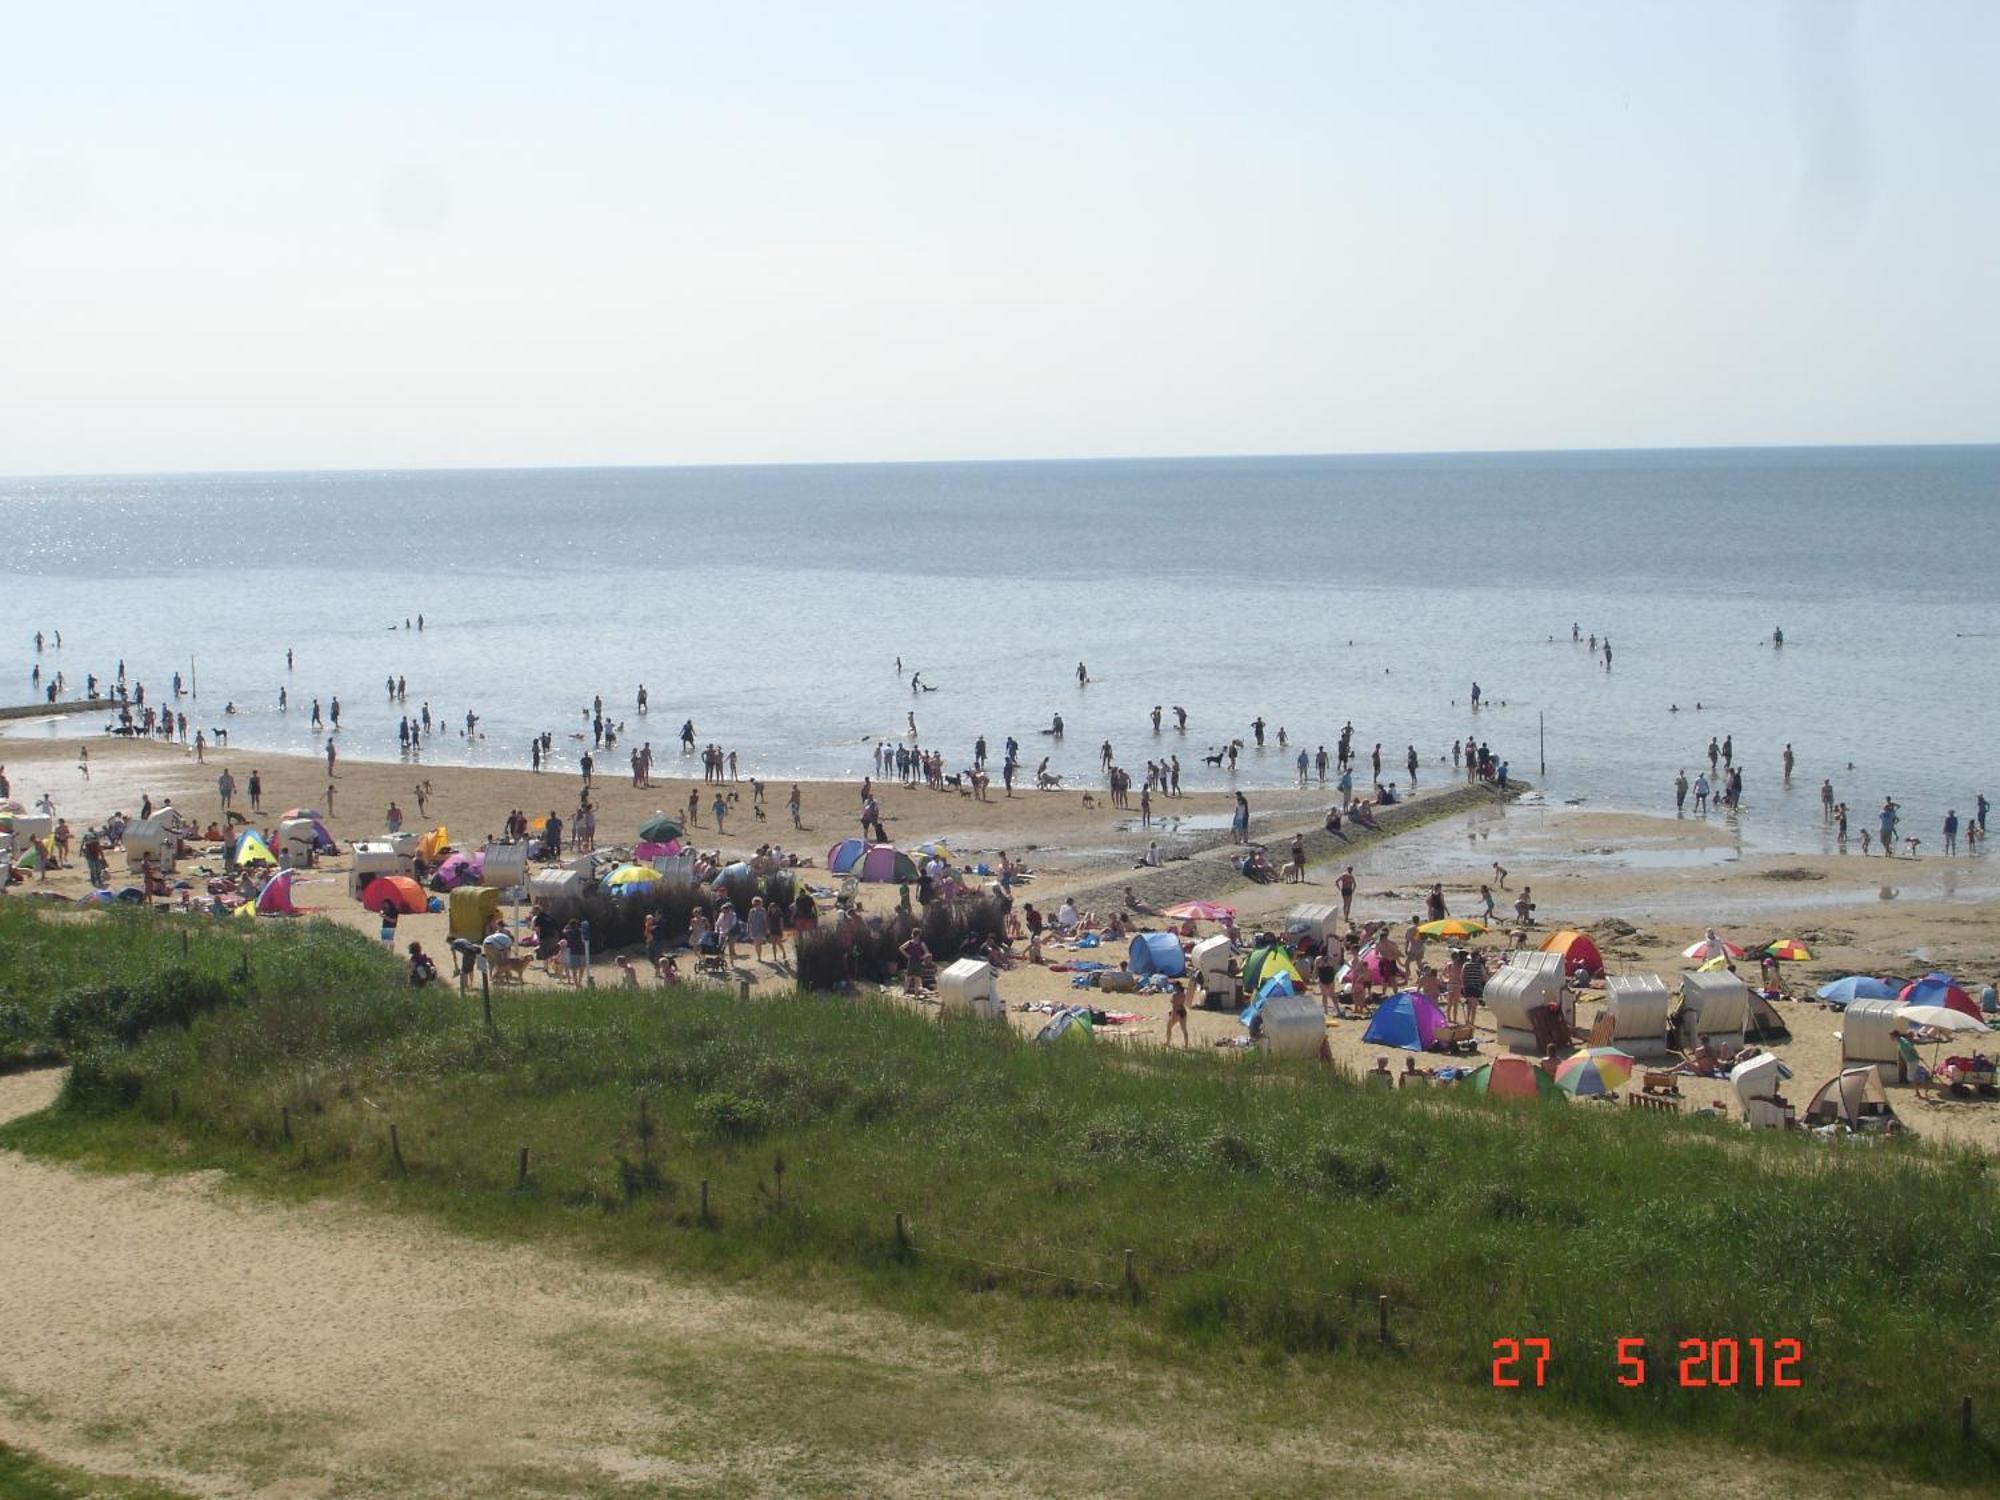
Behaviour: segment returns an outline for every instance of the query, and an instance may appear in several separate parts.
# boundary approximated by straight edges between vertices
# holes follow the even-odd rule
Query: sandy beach
[[[1357,849],[1355,918],[1405,924],[1421,911],[1425,887],[1438,880],[1454,914],[1476,914],[1478,887],[1502,864],[1501,923],[1479,946],[1502,950],[1512,898],[1532,885],[1538,932],[1576,926],[1596,938],[1612,973],[1656,971],[1672,986],[1689,963],[1680,953],[1710,927],[1741,946],[1788,936],[1807,942],[1814,959],[1784,967],[1788,991],[1806,996],[1825,979],[1853,971],[1911,976],[1940,967],[1974,988],[2000,975],[2000,888],[1985,857],[1896,859],[1754,851],[1721,818],[1683,819],[1543,806],[1534,794],[1517,803],[1490,798]],[[984,802],[954,792],[877,783],[885,825],[898,846],[944,838],[961,864],[996,863],[1003,849],[1037,873],[1016,895],[1051,909],[1069,894],[1085,907],[1108,912],[1150,839],[1170,861],[1157,876],[1173,886],[1175,873],[1235,907],[1247,932],[1303,901],[1333,901],[1343,857],[1315,858],[1301,884],[1257,885],[1235,880],[1220,860],[1230,798],[1212,793],[1156,804],[1154,830],[1137,829],[1137,814],[1083,805],[1080,792],[1021,793]],[[241,784],[259,770],[266,814],[300,804],[324,808],[328,779],[323,761],[213,750],[202,764],[183,748],[96,738],[6,747],[14,796],[30,804],[46,791],[77,831],[149,794],[205,824],[220,814],[214,780],[226,765]],[[403,806],[407,827],[447,826],[456,845],[479,847],[512,810],[572,812],[580,785],[575,775],[341,761],[328,826],[343,846],[381,832],[391,799]],[[784,806],[790,784],[767,787],[767,821],[752,819],[747,782],[720,838],[708,809],[716,788],[682,775],[638,789],[627,778],[596,781],[600,847],[629,841],[640,819],[656,809],[684,812],[690,788],[699,791],[698,844],[737,856],[772,841],[820,866],[831,843],[858,832],[858,789],[851,783],[801,782],[803,829],[793,831]],[[1084,997],[1139,1019],[1097,1031],[1100,1045],[1161,1045],[1167,1016],[1163,996],[1081,993],[1067,973],[1021,963],[1002,975],[1001,990],[1017,1027],[1039,1028],[1047,1015],[1018,1007],[1068,1004]],[[1841,1017],[1813,1002],[1780,1006],[1793,1038],[1775,1048],[1796,1074],[1786,1093],[1798,1105],[1839,1068]],[[1891,1090],[1902,1120],[1922,1136],[2000,1151],[2000,1104]],[[1253,795],[1253,838],[1270,844],[1275,864],[1293,830],[1317,830],[1329,798],[1316,789]],[[337,856],[299,890],[326,918],[372,933],[378,924],[346,893],[345,860]],[[1334,1059],[1360,1072],[1386,1056],[1399,1072],[1407,1055],[1363,1044],[1360,1021],[1333,1021],[1327,1030]],[[1194,1009],[1191,1044],[1206,1047],[1244,1034],[1232,1014]],[[790,985],[788,967],[749,959],[746,948],[730,979],[758,990]],[[1726,1082],[1683,1078],[1684,1108],[1735,1102]],[[444,949],[444,916],[405,917],[398,938]],[[87,889],[80,858],[46,883],[72,897]],[[863,887],[869,910],[893,906],[895,886]],[[1498,1056],[1490,1014],[1480,1013],[1481,1056]],[[596,955],[595,982],[616,983],[615,955]],[[1580,1028],[1594,1020],[1598,1003],[1587,996],[1577,1008]],[[428,782],[427,818],[416,817],[417,783]],[[78,749],[88,745],[91,777],[79,774]],[[1048,961],[1117,953],[1069,954],[1051,946]]]

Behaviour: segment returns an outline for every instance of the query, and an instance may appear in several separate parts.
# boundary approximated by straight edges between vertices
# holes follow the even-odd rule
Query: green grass
[[[0,1443],[0,1500],[181,1500],[180,1493],[153,1484],[101,1477],[36,1458]]]
[[[237,931],[200,923],[183,959],[177,923],[140,917],[97,928],[0,910],[1,998],[71,1022],[75,1072],[59,1108],[0,1133],[6,1144],[106,1166],[220,1167],[262,1190],[295,1197],[334,1193],[429,1214],[471,1233],[557,1240],[621,1259],[802,1293],[855,1294],[909,1315],[996,1332],[1030,1355],[1084,1361],[1108,1352],[1168,1368],[1267,1367],[1272,1388],[1318,1378],[1482,1401],[1497,1336],[1546,1336],[1556,1351],[1536,1407],[1641,1435],[1700,1434],[1811,1460],[1857,1460],[1911,1477],[1991,1483],[1996,1447],[1957,1437],[1957,1398],[2000,1413],[2000,1361],[1989,1335],[2000,1298],[2000,1208],[1986,1157],[1908,1146],[1840,1147],[1593,1107],[1509,1108],[1431,1091],[1371,1092],[1309,1066],[1083,1045],[1035,1046],[996,1026],[940,1023],[890,1003],[791,997],[746,1004],[712,991],[497,996],[495,1034],[456,996],[415,997],[366,938],[312,923],[254,935],[247,980]],[[154,1020],[129,1047],[74,1026],[100,1012],[63,997],[109,983],[166,985],[181,967],[228,987],[228,1001],[182,1025]],[[1798,1338],[1806,1351],[1798,1390],[1681,1390],[1672,1352],[1688,1337]],[[1653,1356],[1642,1389],[1617,1385],[1616,1349],[1640,1336]],[[1376,1342],[1377,1296],[1391,1298],[1391,1345]],[[405,1171],[390,1158],[389,1124],[398,1125]],[[531,1149],[528,1183],[517,1183],[518,1147]]]

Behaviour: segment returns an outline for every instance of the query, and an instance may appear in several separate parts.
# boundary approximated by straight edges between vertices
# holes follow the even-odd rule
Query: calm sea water
[[[1668,806],[1675,769],[1700,764],[1710,735],[1731,734],[1747,771],[1746,820],[1779,841],[1817,842],[1819,778],[1829,774],[1860,822],[1889,793],[1931,841],[1946,809],[2000,789],[1987,763],[2000,734],[1990,683],[2000,620],[1990,579],[2000,448],[1747,451],[695,469],[273,474],[0,480],[8,627],[0,637],[0,698],[27,702],[35,629],[64,632],[42,666],[110,678],[120,657],[154,702],[176,669],[196,673],[202,723],[228,723],[237,745],[315,752],[305,705],[339,696],[344,756],[394,760],[398,714],[427,702],[445,727],[481,715],[482,740],[445,728],[426,749],[430,761],[525,766],[530,735],[552,729],[566,769],[593,694],[673,769],[682,718],[769,778],[857,776],[875,737],[900,736],[913,710],[924,743],[966,760],[976,737],[1019,736],[1029,767],[1053,747],[1038,731],[1059,711],[1068,726],[1054,765],[1088,778],[1106,737],[1128,768],[1177,750],[1189,787],[1228,785],[1196,757],[1265,717],[1274,744],[1240,762],[1243,786],[1288,784],[1294,769],[1274,737],[1330,748],[1345,720],[1399,768],[1410,743],[1432,768],[1452,739],[1473,732],[1532,778],[1546,721],[1549,796],[1631,808]],[[1189,732],[1152,737],[1152,704],[1187,706]],[[1613,670],[1569,640],[1572,621],[1614,643]],[[1793,788],[1778,785],[1785,743],[1799,756]],[[386,702],[387,675],[408,678],[407,706]],[[1475,679],[1495,705],[1474,716],[1467,699]],[[639,682],[652,696],[647,721],[632,708]],[[911,696],[910,670],[939,690]]]

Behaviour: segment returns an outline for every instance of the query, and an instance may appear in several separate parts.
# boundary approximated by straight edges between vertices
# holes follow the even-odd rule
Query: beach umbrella
[[[421,887],[412,879],[402,876],[383,876],[371,880],[360,893],[360,902],[366,910],[378,913],[390,906],[405,914],[421,913],[427,909],[427,897]]]
[[[684,831],[683,823],[661,811],[656,811],[653,815],[640,824],[637,830],[637,836],[640,840],[650,842],[664,842],[680,838]]]
[[[1608,1047],[1594,1047],[1579,1051],[1561,1063],[1555,1073],[1556,1082],[1565,1091],[1581,1098],[1611,1094],[1628,1081],[1635,1066],[1635,1060],[1623,1051]]]
[[[1486,924],[1472,919],[1452,917],[1420,924],[1417,930],[1426,937],[1449,938],[1468,938],[1480,935],[1488,930]]]
[[[1770,1098],[1776,1095],[1780,1082],[1793,1076],[1792,1070],[1773,1053],[1761,1053],[1754,1057],[1736,1064],[1730,1071],[1729,1081],[1742,1100],[1746,1103],[1753,1099]]]
[[[677,855],[682,851],[679,839],[672,839],[665,841],[642,841],[632,850],[635,860],[646,860]]]
[[[12,815],[25,813],[27,809],[21,802],[15,799],[10,798],[0,802],[0,814]]]
[[[430,830],[418,840],[415,850],[415,856],[430,864],[436,863],[449,847],[448,838],[448,831],[442,824]]]
[[[1807,945],[1798,939],[1785,938],[1766,945],[1762,951],[1768,957],[1782,961],[1812,961],[1813,955]]]
[[[1941,1031],[1983,1031],[1988,1029],[1987,1023],[1981,1018],[1950,1006],[1933,1004],[1906,1004],[1899,1007],[1896,1013],[1899,1020]]]
[[[1944,1006],[1960,1011],[1976,1020],[1981,1018],[1976,1001],[1946,973],[1933,972],[1903,987],[1896,997],[1905,1006]]]
[[[1509,1056],[1500,1058],[1473,1071],[1464,1081],[1464,1086],[1475,1094],[1499,1098],[1545,1099],[1562,1097],[1562,1091],[1551,1076],[1540,1066],[1525,1057]]]
[[[297,807],[287,810],[280,814],[280,821],[303,819],[311,820],[316,823],[322,821],[323,815],[317,810],[309,808]]]
[[[622,894],[633,894],[649,888],[660,879],[660,872],[650,866],[638,864],[625,864],[614,869],[604,878],[603,885],[610,892]]]
[[[1235,909],[1228,905],[1202,900],[1187,900],[1167,906],[1162,913],[1164,917],[1178,921],[1204,921],[1220,923],[1234,919]]]
[[[1378,1007],[1363,1037],[1363,1042],[1421,1052],[1428,1049],[1437,1035],[1448,1024],[1440,1008],[1424,994],[1412,991],[1395,995]]]
[[[1744,949],[1720,939],[1703,938],[1682,951],[1683,958],[1700,959],[1723,957],[1739,959],[1745,956]]]
[[[954,856],[943,839],[930,839],[918,844],[911,852],[914,856],[927,860],[933,857],[950,863]]]
[[[1842,1005],[1858,1000],[1895,998],[1898,987],[1877,977],[1865,975],[1849,975],[1822,985],[1816,992],[1817,998]]]
[[[233,857],[238,866],[264,865],[276,865],[278,861],[260,835],[255,830],[246,830],[237,840]]]

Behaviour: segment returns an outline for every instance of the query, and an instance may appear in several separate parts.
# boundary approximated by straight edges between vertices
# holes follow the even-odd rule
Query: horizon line
[[[358,465],[349,467],[130,469],[12,472],[0,474],[0,482],[143,478],[213,478],[300,475],[429,474],[692,471],[777,469],[1125,464],[1313,460],[1377,460],[1584,457],[1629,454],[1841,453],[2000,448],[2000,440],[1975,440],[1850,443],[1760,443],[1612,446],[1284,451],[1239,451],[1195,453],[1049,455],[1029,457],[738,460],[689,462],[525,463]]]

